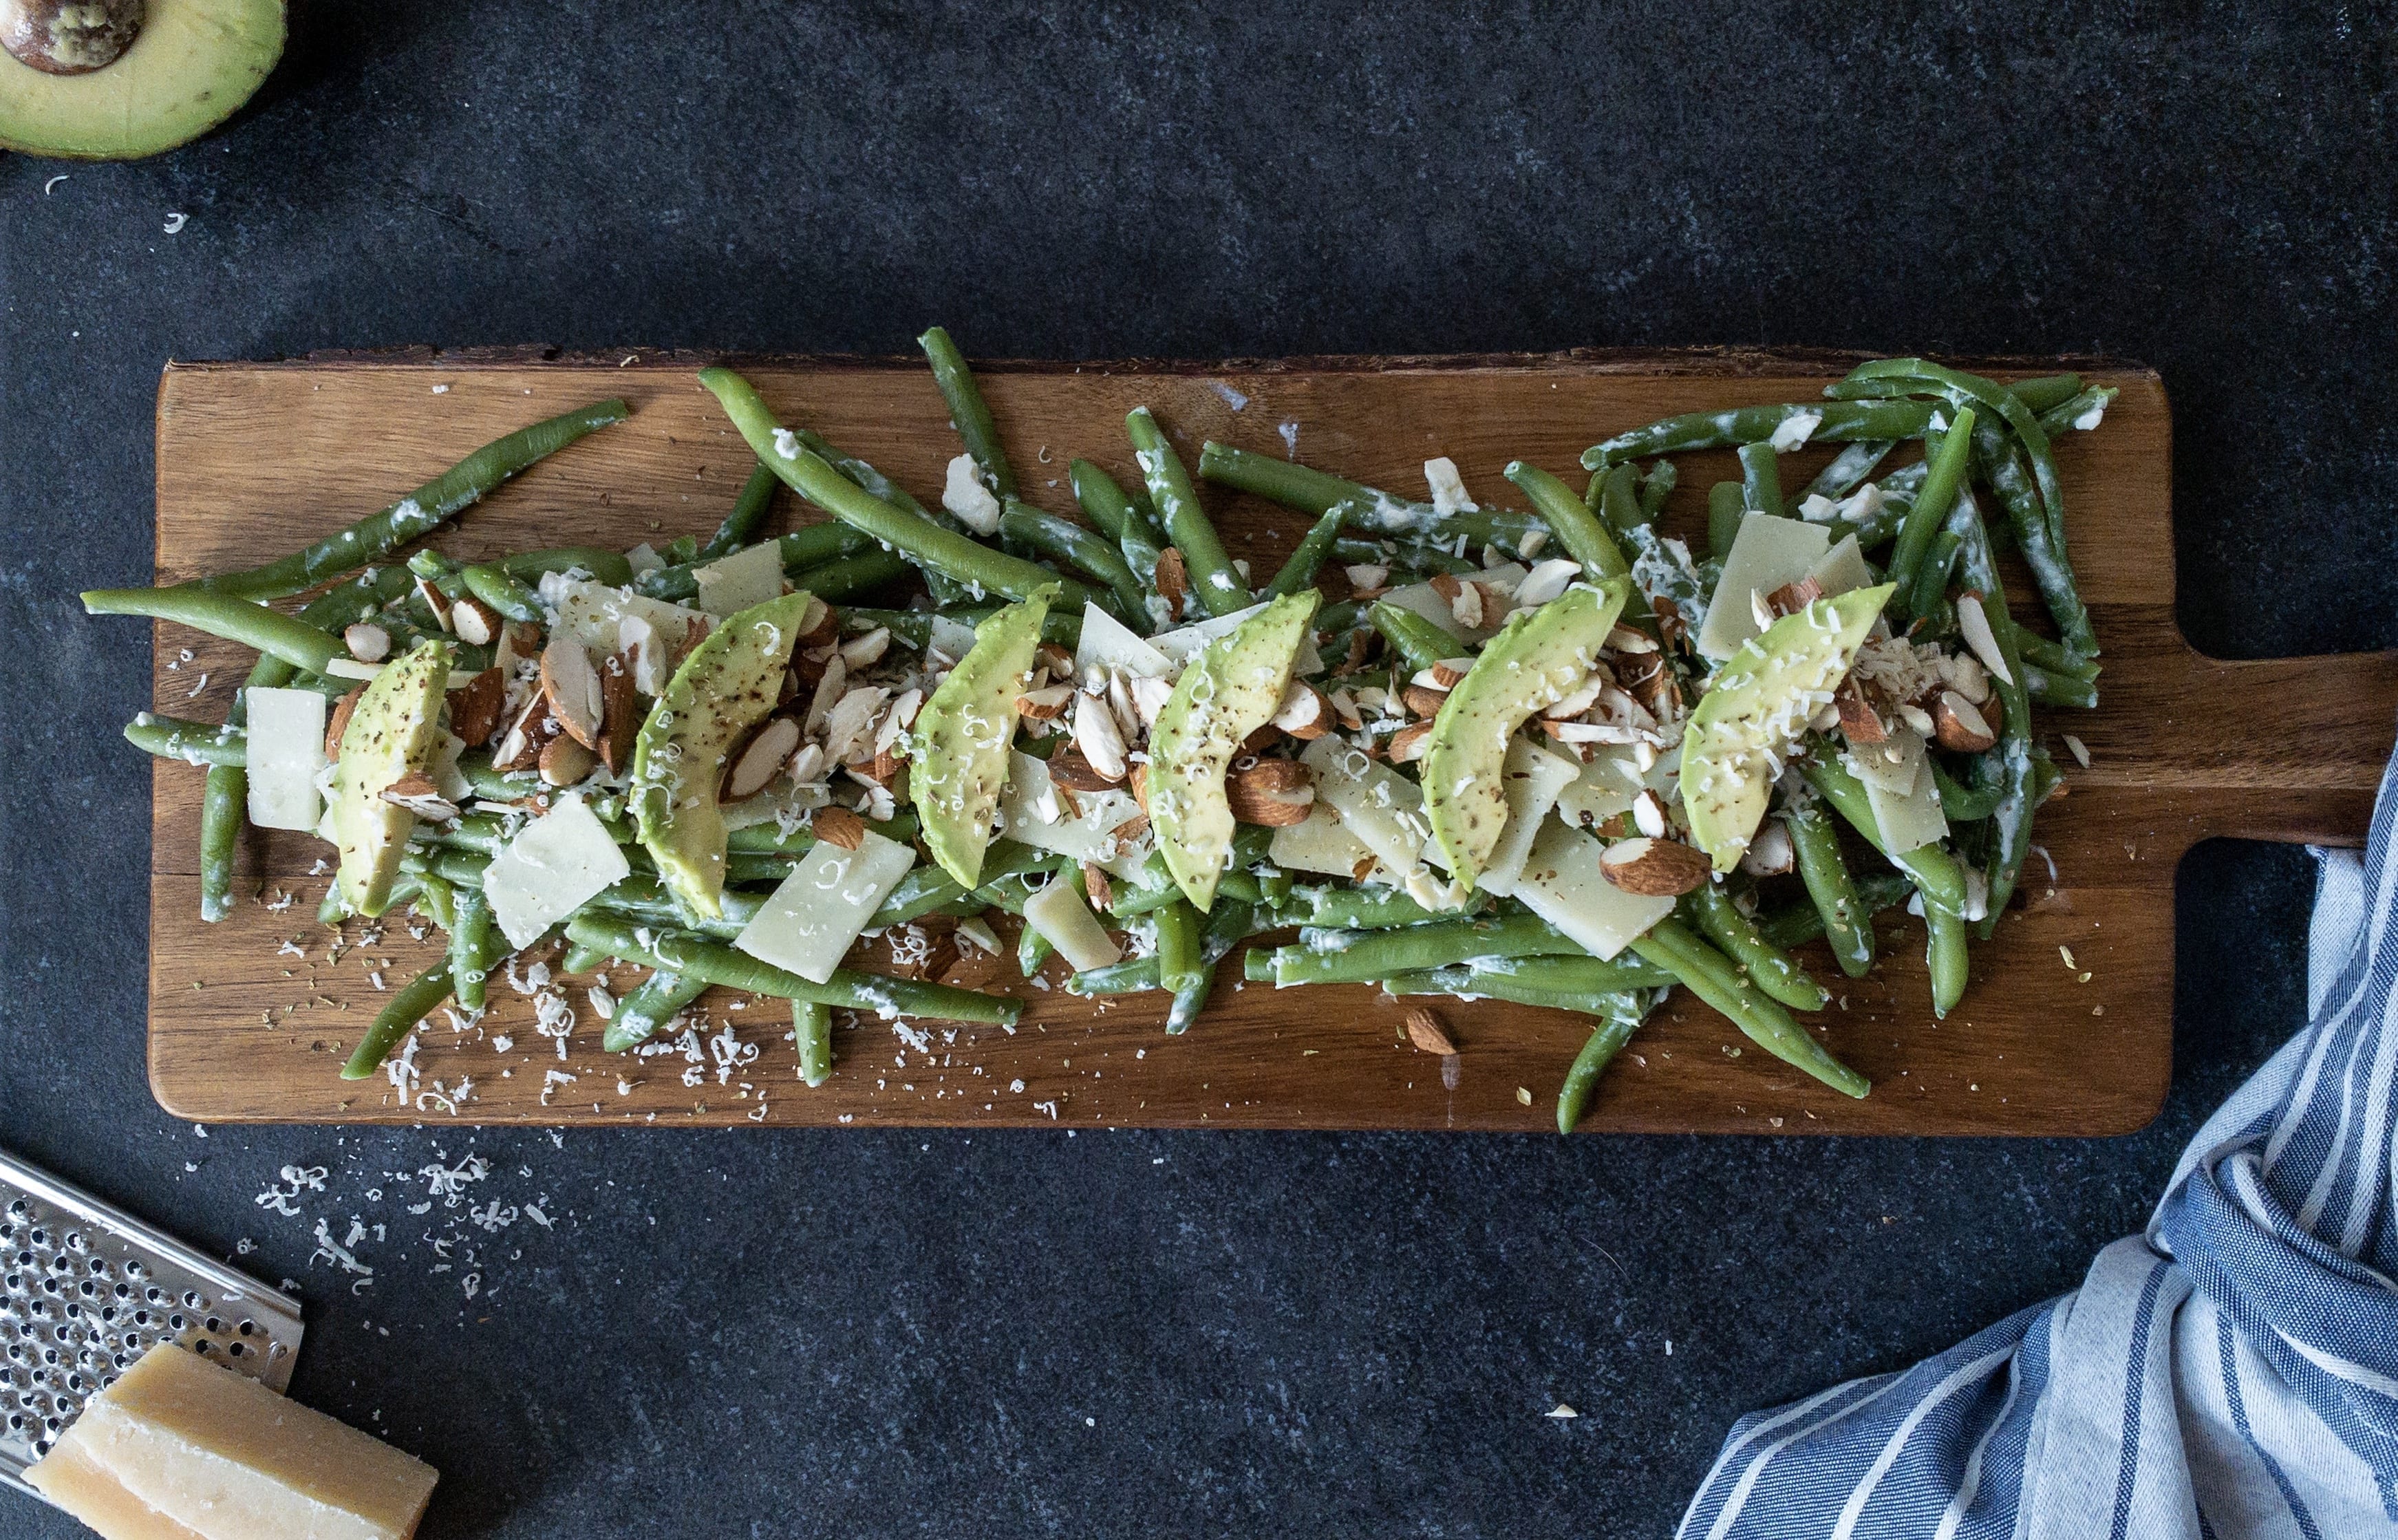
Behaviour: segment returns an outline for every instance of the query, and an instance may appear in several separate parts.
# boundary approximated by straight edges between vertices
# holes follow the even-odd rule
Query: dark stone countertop
[[[309,1297],[298,1396],[431,1459],[444,1474],[425,1534],[1662,1533],[1738,1412],[1915,1358],[2073,1283],[2099,1245],[2135,1228],[2202,1114],[2300,1021],[2308,859],[2295,849],[2202,846],[2181,871],[2176,1087],[2154,1127],[2120,1141],[2029,1142],[1180,1134],[195,1130],[162,1115],[142,1080],[145,768],[115,732],[146,700],[145,628],[82,618],[75,589],[149,579],[152,394],[163,361],[425,343],[902,352],[936,318],[984,357],[1215,356],[1719,343],[2124,356],[2160,368],[2175,399],[2183,624],[2203,648],[2250,656],[2398,643],[2388,492],[2398,467],[2391,17],[2386,5],[2060,7],[2011,1],[1825,29],[1815,7],[1529,7],[1116,8],[691,5],[665,26],[623,7],[311,5],[263,97],[222,133],[151,163],[108,168],[0,157],[0,613],[14,645],[1,682],[0,1141]],[[473,1201],[545,1210],[492,1233],[426,1200],[426,1166],[488,1161]],[[370,1288],[310,1263],[315,1223],[356,1217]],[[253,1202],[288,1164],[329,1172],[287,1218]],[[41,1537],[81,1532],[35,1505],[0,1494],[0,1531]]]

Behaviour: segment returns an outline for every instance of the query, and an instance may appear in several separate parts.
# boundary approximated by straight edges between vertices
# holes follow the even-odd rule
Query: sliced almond
[[[851,775],[867,780],[899,798],[905,797],[906,763],[890,749],[877,750],[872,759],[863,765],[854,765],[847,767]]]
[[[1394,763],[1411,763],[1421,760],[1428,750],[1428,742],[1434,724],[1428,721],[1418,721],[1394,734],[1388,741],[1386,750],[1389,759]]]
[[[1561,596],[1582,571],[1578,562],[1559,558],[1542,561],[1532,567],[1517,586],[1515,599],[1519,605],[1529,608],[1548,602]]]
[[[1190,593],[1187,566],[1182,552],[1170,545],[1161,552],[1156,563],[1152,586],[1167,606],[1169,617],[1178,619],[1184,615]]]
[[[1340,726],[1351,732],[1359,731],[1363,725],[1363,715],[1352,693],[1347,688],[1340,688],[1332,692],[1327,699]]]
[[[1896,708],[1897,714],[1902,722],[1920,736],[1928,737],[1933,736],[1936,731],[1936,725],[1930,712],[1910,703],[1903,703]]]
[[[1432,677],[1428,682],[1418,676],[1418,682],[1428,682],[1434,687],[1445,692],[1455,688],[1472,669],[1475,660],[1470,657],[1454,657],[1441,660],[1435,663],[1429,671]]]
[[[1411,1044],[1420,1050],[1446,1058],[1454,1057],[1458,1051],[1439,1017],[1428,1008],[1418,1007],[1408,1011],[1406,1020],[1407,1032]]]
[[[541,655],[540,684],[551,715],[564,734],[587,750],[597,748],[604,706],[600,680],[587,651],[579,641],[562,633],[553,638]]]
[[[1656,654],[1659,649],[1657,642],[1634,627],[1619,623],[1611,628],[1606,645],[1610,649],[1622,655],[1638,655]]]
[[[1111,784],[1124,779],[1127,765],[1125,746],[1112,709],[1099,697],[1085,696],[1077,697],[1073,714],[1073,744],[1096,773]]]
[[[1125,788],[1139,805],[1145,819],[1149,814],[1149,805],[1147,790],[1148,768],[1146,763],[1135,763],[1129,766],[1125,782]]]
[[[1644,789],[1635,800],[1631,812],[1639,832],[1650,837],[1663,837],[1669,831],[1664,804],[1653,789]]]
[[[880,661],[887,651],[892,635],[887,628],[878,627],[840,645],[840,651],[846,667],[853,672],[866,669]]]
[[[858,850],[868,831],[865,821],[854,811],[836,805],[820,808],[814,816],[812,826],[817,841],[852,852]]]
[[[469,596],[459,599],[450,608],[450,623],[456,635],[463,641],[475,645],[490,645],[502,634],[502,623],[496,612],[478,599]]]
[[[1017,696],[1015,704],[1019,714],[1029,720],[1042,722],[1057,720],[1064,715],[1076,694],[1070,684],[1052,684]]]
[[[552,787],[564,787],[577,784],[589,776],[597,762],[596,755],[585,745],[562,734],[550,739],[539,754],[538,766],[542,780]]]
[[[1541,712],[1542,716],[1555,720],[1567,720],[1582,715],[1598,702],[1602,693],[1612,687],[1611,675],[1602,667],[1595,669],[1583,682]]]
[[[324,746],[326,758],[330,761],[339,760],[341,741],[366,686],[360,684],[335,701],[329,714]]]
[[[1446,603],[1454,604],[1465,587],[1453,574],[1440,573],[1430,578],[1427,585]]]
[[[1436,716],[1448,699],[1447,691],[1433,689],[1420,684],[1410,683],[1401,692],[1401,698],[1410,712],[1420,717],[1430,718]]]
[[[558,736],[555,723],[551,721],[546,696],[536,690],[531,695],[493,752],[493,767],[505,771],[529,770],[539,763],[544,748]]]
[[[1354,589],[1360,595],[1369,592],[1379,592],[1384,590],[1390,576],[1390,567],[1385,563],[1359,563],[1346,566],[1343,573]]]
[[[1150,828],[1149,818],[1143,814],[1128,818],[1110,831],[1110,837],[1121,849],[1135,845],[1148,834]]]
[[[1037,664],[1047,669],[1054,680],[1071,680],[1074,672],[1075,664],[1072,653],[1057,643],[1044,642],[1037,646],[1035,655]]]
[[[1047,765],[1052,783],[1070,790],[1095,792],[1117,789],[1122,784],[1123,777],[1110,778],[1101,775],[1077,749],[1069,747],[1058,750],[1048,761]]]
[[[458,817],[460,810],[455,804],[441,796],[437,787],[423,774],[411,774],[391,784],[380,793],[382,800],[402,808],[419,817],[437,822],[446,822]]]
[[[1372,640],[1372,627],[1360,625],[1350,632],[1346,652],[1341,662],[1334,670],[1336,677],[1343,677],[1359,672],[1365,666]]]
[[[479,747],[488,742],[499,727],[505,702],[505,680],[500,669],[491,667],[476,675],[465,688],[449,693],[450,731],[470,748]]]
[[[1993,748],[1997,738],[1983,712],[1957,690],[1945,690],[1936,697],[1930,714],[1933,726],[1933,736],[1941,748],[1956,752],[1977,753]]]
[[[822,661],[823,671],[817,678],[809,708],[803,718],[803,732],[811,737],[822,735],[833,709],[847,690],[847,668],[835,652]]]
[[[750,736],[747,743],[730,758],[730,766],[719,790],[720,803],[742,802],[764,790],[783,769],[801,741],[800,724],[786,715],[768,719]]]
[[[1307,742],[1321,736],[1328,730],[1332,713],[1325,695],[1304,681],[1292,681],[1287,686],[1273,718],[1271,724],[1294,737]]]
[[[344,633],[344,646],[353,659],[365,663],[379,663],[389,655],[391,647],[390,634],[384,627],[369,622],[357,622],[347,627]]]
[[[1129,690],[1137,715],[1145,732],[1153,725],[1164,706],[1171,697],[1174,686],[1170,681],[1155,678],[1138,678],[1130,682]]]
[[[1677,897],[1694,890],[1708,881],[1712,866],[1706,855],[1691,846],[1676,842],[1643,835],[1610,845],[1600,858],[1601,874],[1612,885],[1631,894],[1650,897]]]
[[[600,662],[602,705],[602,729],[597,749],[601,762],[612,775],[620,775],[628,770],[642,720],[631,661],[623,655],[610,655]]]
[[[1315,798],[1308,767],[1295,760],[1267,758],[1228,773],[1225,785],[1228,801],[1236,821],[1269,827],[1284,827],[1305,821]]]
[[[2015,682],[1994,634],[1993,624],[1986,610],[1984,598],[1980,593],[1970,590],[1959,596],[1955,606],[1960,630],[1974,654],[1981,663],[2001,683],[2011,685]]]
[[[1852,677],[1843,680],[1835,691],[1834,700],[1842,732],[1852,744],[1878,744],[1887,741],[1887,729],[1866,698],[1857,681]]]
[[[823,734],[828,760],[847,765],[872,760],[875,726],[888,700],[889,691],[880,686],[862,686],[848,690],[827,715]]]

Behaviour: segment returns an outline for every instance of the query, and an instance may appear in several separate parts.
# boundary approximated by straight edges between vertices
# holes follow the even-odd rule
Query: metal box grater
[[[172,1341],[257,1379],[280,1393],[288,1387],[303,1331],[298,1301],[206,1257],[143,1223],[0,1151],[0,1481],[35,1496],[20,1479],[94,1396],[153,1345]]]

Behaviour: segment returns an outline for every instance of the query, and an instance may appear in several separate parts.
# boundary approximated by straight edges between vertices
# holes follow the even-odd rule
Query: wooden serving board
[[[1012,959],[951,973],[1028,999],[1019,1028],[838,1026],[834,1079],[814,1092],[798,1084],[785,1006],[710,995],[712,1031],[729,1024],[745,1063],[607,1056],[581,979],[563,1058],[504,984],[482,1025],[461,1033],[438,1013],[420,1035],[415,1097],[335,1076],[384,995],[435,956],[401,925],[330,962],[314,841],[276,833],[245,857],[263,896],[214,926],[196,918],[197,769],[161,763],[155,777],[149,1065],[160,1104],[191,1120],[735,1125],[739,1124],[1551,1129],[1556,1088],[1588,1030],[1582,1018],[1492,1002],[1439,1005],[1462,1051],[1456,1088],[1403,1037],[1403,1008],[1367,985],[1276,992],[1225,966],[1210,1012],[1188,1036],[1166,1038],[1155,997],[1097,1005],[1017,979]],[[2043,713],[2040,724],[2070,785],[2039,819],[2054,882],[2035,858],[2021,907],[1974,954],[1972,990],[1947,1022],[1929,1014],[1919,921],[1886,917],[1878,975],[1848,983],[1817,949],[1809,965],[1840,991],[1823,1036],[1876,1090],[1852,1102],[1774,1060],[1688,995],[1677,995],[1604,1078],[1586,1130],[2099,1135],[2138,1128],[2158,1110],[2170,1073],[2176,862],[2208,835],[2355,843],[2398,717],[2398,657],[2385,655],[2227,664],[2195,655],[2175,626],[2168,403],[2152,372],[2094,366],[2123,393],[2100,430],[2059,444],[2076,560],[2106,653],[2100,711]],[[751,464],[685,357],[563,359],[519,353],[169,366],[157,405],[157,579],[168,583],[267,560],[374,509],[499,433],[573,405],[621,394],[635,412],[505,488],[437,542],[466,557],[570,542],[624,546],[713,529]],[[1069,512],[1064,466],[1081,453],[1128,475],[1124,413],[1149,402],[1192,460],[1206,438],[1280,453],[1395,490],[1419,487],[1423,459],[1446,453],[1485,499],[1510,502],[1500,469],[1516,456],[1570,474],[1583,447],[1613,432],[1674,412],[1813,397],[1852,358],[1705,353],[1172,365],[989,365],[984,385],[1033,502]],[[775,358],[749,369],[770,404],[931,495],[955,446],[929,374],[917,363]],[[160,710],[218,720],[249,658],[238,650],[159,626],[155,695]],[[1304,526],[1294,515],[1213,489],[1205,494],[1233,554],[1270,574]],[[1736,473],[1726,455],[1685,455],[1670,520],[1695,523],[1708,484]],[[1785,462],[1796,487],[1829,455],[1815,449]],[[2079,735],[2094,763],[2075,771],[2060,733]],[[785,501],[780,520],[818,518]]]

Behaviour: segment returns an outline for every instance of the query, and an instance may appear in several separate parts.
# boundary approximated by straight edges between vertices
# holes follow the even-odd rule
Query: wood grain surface
[[[1402,1007],[1364,985],[1275,992],[1226,965],[1208,1015],[1185,1037],[1162,1034],[1163,1002],[1088,1003],[1016,978],[1012,960],[954,972],[1029,1001],[1017,1030],[837,1020],[835,1077],[814,1092],[798,1083],[785,1006],[714,993],[698,1046],[639,1058],[603,1055],[585,979],[569,990],[581,1019],[562,1042],[537,1034],[526,999],[495,981],[491,1013],[463,1032],[438,1012],[419,1034],[412,1093],[335,1075],[384,995],[437,954],[397,920],[370,940],[353,924],[338,958],[313,912],[327,884],[315,841],[273,833],[248,847],[236,914],[211,926],[196,915],[198,770],[163,762],[155,770],[149,1067],[160,1104],[192,1120],[684,1125],[1018,1125],[1553,1129],[1555,1090],[1587,1030],[1578,1017],[1490,1002],[1439,1005],[1462,1052],[1456,1088],[1404,1038]],[[1878,973],[1839,986],[1821,1035],[1876,1088],[1852,1102],[1762,1053],[1714,1013],[1678,993],[1605,1076],[1583,1130],[2096,1135],[2135,1129],[2154,1115],[2171,1074],[2174,867],[2190,844],[2214,834],[2352,844],[2361,839],[2398,710],[2398,656],[2379,655],[2230,664],[2192,653],[2175,626],[2168,404],[2153,373],[2094,366],[2124,392],[2100,430],[2059,444],[2076,558],[2106,655],[2101,710],[2041,717],[2070,791],[2042,811],[2025,904],[1974,952],[1972,990],[1946,1022],[1928,1011],[1919,921],[1888,916]],[[621,394],[635,414],[507,486],[434,543],[465,557],[567,542],[626,545],[714,528],[750,460],[682,357],[419,354],[168,367],[157,409],[157,570],[161,583],[257,563],[372,511],[500,432],[573,405]],[[1070,512],[1063,467],[1077,453],[1129,474],[1123,414],[1150,402],[1191,459],[1206,438],[1274,452],[1395,490],[1419,486],[1424,458],[1448,453],[1484,500],[1502,501],[1502,466],[1518,456],[1569,474],[1581,449],[1610,433],[1677,412],[1812,397],[1850,358],[1710,352],[1538,358],[984,367],[985,387],[1032,502]],[[776,358],[747,365],[770,404],[930,495],[955,448],[929,375],[915,363]],[[243,651],[161,624],[155,652],[158,709],[217,720],[249,659]],[[1233,554],[1270,573],[1304,527],[1294,515],[1213,489],[1206,493]],[[1737,473],[1726,455],[1685,455],[1668,522],[1696,526],[1708,483]],[[1805,450],[1784,462],[1795,486],[1829,454]],[[2058,738],[2071,731],[2094,760],[2078,771]],[[1820,949],[1809,950],[1818,978],[1840,979]],[[782,526],[819,517],[785,500]],[[2031,588],[2014,571],[2018,614]]]

